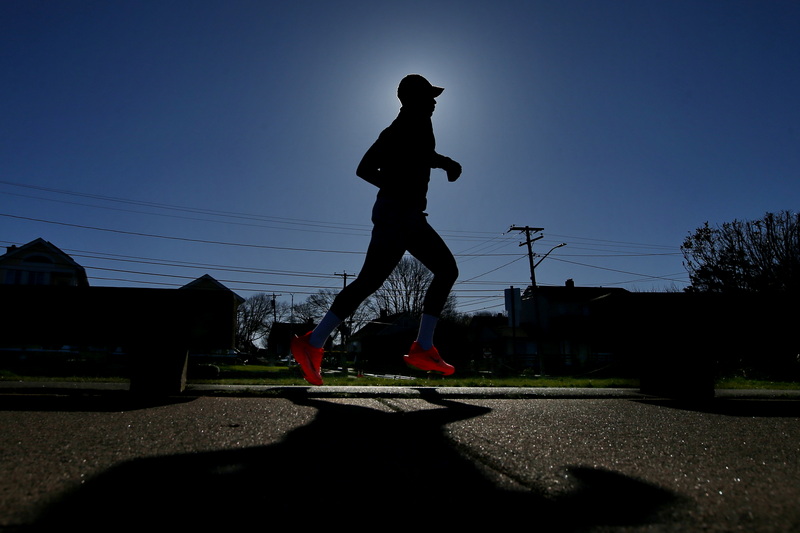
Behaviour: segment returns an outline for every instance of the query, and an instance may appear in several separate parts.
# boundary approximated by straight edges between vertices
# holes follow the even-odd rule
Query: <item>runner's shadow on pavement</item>
[[[295,404],[314,407],[319,411],[312,422],[291,432],[282,442],[267,446],[139,459],[121,464],[94,478],[47,509],[38,525],[38,530],[120,531],[167,526],[206,531],[216,528],[275,527],[287,523],[297,527],[343,525],[352,530],[430,526],[501,526],[528,516],[530,527],[542,528],[551,522],[559,531],[588,530],[595,526],[647,524],[658,511],[678,501],[669,491],[616,473],[593,468],[575,467],[569,469],[575,483],[572,491],[557,498],[545,496],[544,490],[532,485],[516,491],[502,488],[485,474],[486,470],[464,455],[445,434],[445,424],[480,417],[491,411],[487,408],[425,395],[432,408],[415,411],[371,408],[307,397],[305,391],[290,398]]]

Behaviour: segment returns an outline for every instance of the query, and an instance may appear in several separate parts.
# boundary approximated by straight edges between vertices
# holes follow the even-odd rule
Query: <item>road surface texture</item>
[[[259,393],[224,390],[189,391],[185,396],[146,401],[115,391],[0,390],[0,526],[3,531],[140,531],[146,528],[178,528],[182,531],[266,530],[280,527],[368,529],[503,528],[542,531],[800,531],[800,401],[797,396],[728,395],[693,405],[617,391],[518,394],[446,392],[442,389],[406,389],[410,393],[358,392],[292,387]]]

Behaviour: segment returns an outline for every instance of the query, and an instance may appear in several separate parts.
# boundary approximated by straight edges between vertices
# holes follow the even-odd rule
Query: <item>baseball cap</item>
[[[398,87],[397,94],[401,102],[405,100],[421,97],[430,97],[434,98],[438,96],[443,92],[444,88],[434,86],[425,78],[418,74],[409,74],[402,79]]]

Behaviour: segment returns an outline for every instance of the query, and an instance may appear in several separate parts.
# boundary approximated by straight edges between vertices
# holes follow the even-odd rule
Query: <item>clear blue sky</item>
[[[354,175],[360,156],[397,114],[396,84],[405,74],[417,71],[445,89],[433,118],[439,151],[463,163],[463,178],[451,185],[441,171],[434,171],[429,197],[429,221],[442,233],[459,260],[461,275],[455,290],[461,311],[502,310],[504,287],[526,287],[530,275],[520,234],[507,231],[513,225],[545,228],[533,251],[542,254],[564,241],[535,271],[538,284],[621,287],[633,290],[665,290],[689,284],[679,248],[685,236],[704,223],[759,218],[769,211],[798,210],[800,199],[800,2],[775,0],[413,1],[77,1],[4,0],[0,5],[0,245],[21,244],[42,236],[85,265],[92,285],[175,287],[207,272],[246,297],[262,291],[296,303],[319,289],[342,287],[341,273],[357,274],[367,245],[374,188]]]

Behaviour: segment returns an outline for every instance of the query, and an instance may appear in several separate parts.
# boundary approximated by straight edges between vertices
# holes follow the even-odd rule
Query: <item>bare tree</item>
[[[237,316],[237,328],[236,343],[238,348],[243,351],[249,351],[251,347],[255,346],[267,336],[269,330],[268,323],[269,317],[272,311],[272,302],[271,297],[263,293],[252,296],[239,306]]]
[[[329,309],[338,292],[330,289],[323,289],[308,297],[304,303],[299,305],[295,306],[295,316],[298,321],[316,323]],[[371,311],[372,307],[369,305],[370,299],[361,304],[351,316],[347,317],[343,317],[343,322],[342,326],[347,330],[356,331],[369,321],[373,316]]]
[[[421,313],[425,290],[432,279],[432,274],[416,259],[406,256],[400,261],[391,274],[374,296],[375,304],[381,309],[387,310],[390,314],[405,312],[415,314]]]
[[[296,321],[301,322],[316,323],[327,311],[330,307],[337,292],[329,289],[323,289],[314,294],[310,295],[304,302],[295,306],[294,313]]]
[[[394,314],[406,312],[416,315],[421,314],[426,291],[433,278],[432,273],[413,257],[405,256],[379,290],[359,306],[350,317],[341,317],[344,320],[340,329],[346,331],[356,331],[384,312]],[[324,289],[308,297],[304,303],[295,306],[294,313],[296,321],[303,322],[316,323],[329,309],[339,291]],[[450,294],[441,316],[454,317],[456,304],[455,296]]]
[[[800,290],[800,215],[784,211],[777,214],[767,213],[762,219],[753,221],[732,221],[712,229],[707,223],[685,239],[681,248],[692,285],[691,290],[702,292],[735,292],[790,293],[797,294]]]
[[[284,302],[276,302],[272,296],[264,293],[259,293],[249,298],[239,307],[237,317],[237,334],[236,339],[237,347],[243,351],[248,351],[253,347],[263,343],[268,336],[273,323],[285,320],[291,313],[291,306]]]
[[[425,294],[433,278],[433,274],[416,259],[410,256],[405,256],[395,268],[393,272],[373,297],[369,304],[375,314],[379,314],[382,309],[390,314],[401,313],[410,313],[417,316],[422,313]],[[455,296],[450,294],[442,314],[443,316],[455,314]]]

